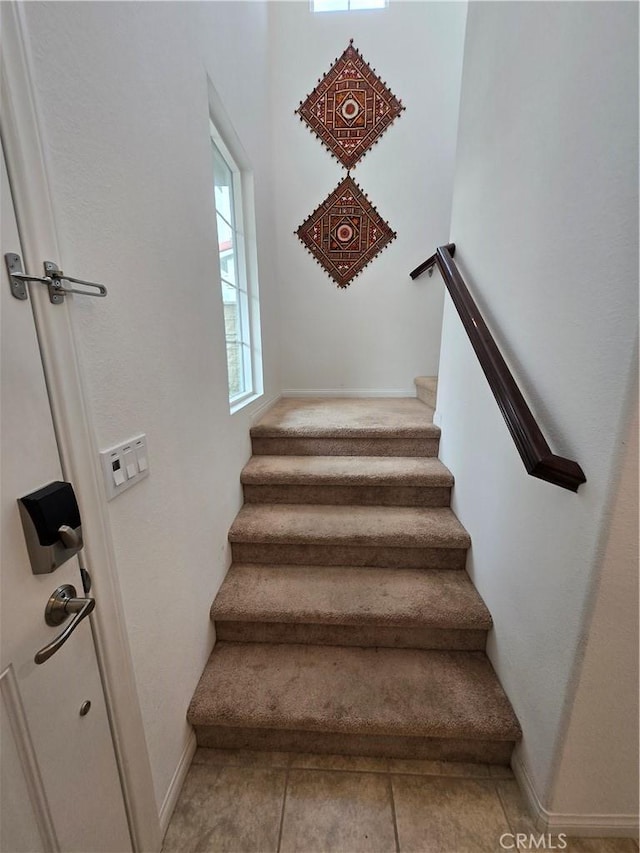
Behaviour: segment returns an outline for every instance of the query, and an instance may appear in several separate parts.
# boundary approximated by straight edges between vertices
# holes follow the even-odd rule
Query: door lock
[[[81,519],[77,501],[71,484],[61,481],[55,481],[40,489],[19,499],[18,504],[33,573],[38,574],[50,573],[79,552],[83,547]]]
[[[95,598],[76,598],[76,588],[68,583],[57,588],[52,594],[47,603],[45,610],[45,622],[50,626],[56,626],[61,624],[74,612],[74,618],[59,636],[37,652],[34,658],[36,664],[42,664],[60,649],[78,626],[95,608]]]
[[[21,256],[15,253],[6,253],[5,262],[9,278],[12,294],[16,299],[27,300],[27,293],[26,282],[34,282],[48,286],[50,300],[52,304],[61,304],[66,294],[72,293],[86,296],[107,297],[107,289],[104,285],[68,276],[53,262],[44,261],[44,276],[31,276],[23,272]],[[85,289],[80,289],[62,286],[64,281],[82,285]],[[85,288],[94,288],[97,292],[90,291]]]

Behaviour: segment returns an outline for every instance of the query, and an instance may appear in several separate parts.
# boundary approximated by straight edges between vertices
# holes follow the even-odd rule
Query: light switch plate
[[[149,475],[149,467],[146,435],[142,434],[106,450],[100,452],[100,457],[107,499],[111,500],[144,478]]]

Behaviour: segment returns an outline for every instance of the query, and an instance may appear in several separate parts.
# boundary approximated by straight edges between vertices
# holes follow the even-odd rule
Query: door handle
[[[52,627],[62,624],[73,612],[75,617],[56,638],[37,652],[34,658],[36,664],[42,664],[58,651],[79,625],[95,608],[95,598],[76,598],[76,588],[68,583],[57,588],[52,594],[47,603],[45,610],[45,622]]]

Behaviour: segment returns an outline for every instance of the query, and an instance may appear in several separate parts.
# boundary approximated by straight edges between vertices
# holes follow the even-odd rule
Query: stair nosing
[[[392,622],[376,620],[351,621],[347,618],[340,617],[335,619],[321,619],[302,616],[294,616],[278,618],[265,618],[258,615],[247,617],[240,615],[226,615],[211,611],[211,621],[216,622],[230,622],[240,624],[277,624],[345,627],[356,628],[425,629],[447,631],[488,631],[492,628],[492,624],[457,624],[423,621]]]

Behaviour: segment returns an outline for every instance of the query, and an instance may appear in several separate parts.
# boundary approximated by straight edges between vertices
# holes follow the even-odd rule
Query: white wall
[[[214,639],[208,610],[228,565],[227,530],[241,503],[239,471],[250,454],[248,426],[256,407],[229,416],[222,306],[218,278],[208,120],[208,75],[215,87],[254,167],[255,175],[266,400],[279,394],[276,291],[271,258],[272,229],[267,77],[268,25],[265,3],[168,3],[33,3],[25,7],[35,66],[35,79],[63,257],[60,265],[71,274],[104,282],[110,290],[107,300],[75,299],[73,309],[99,448],[105,448],[144,431],[148,435],[150,477],[108,504],[127,621],[159,809],[189,737],[185,711]]]
[[[630,377],[636,364],[638,224],[637,175],[637,6],[625,3],[484,3],[470,4],[467,24],[451,234],[461,269],[554,450],[581,463],[588,479],[577,495],[527,476],[450,299],[445,304],[437,416],[443,428],[440,456],[456,476],[453,506],[474,541],[468,570],[495,619],[488,650],[524,729],[524,738],[517,754],[544,809],[554,808],[552,793],[578,652],[584,638],[592,588],[600,572],[609,507],[616,485],[617,460],[626,431]],[[598,725],[603,751],[611,738],[633,741],[633,730],[613,732]],[[599,795],[596,788],[571,801],[571,808],[591,807]],[[615,567],[618,582],[628,583],[637,566],[626,562]],[[609,624],[611,648],[622,638],[628,629],[616,621]],[[629,813],[628,800],[605,803],[612,815]]]
[[[278,275],[281,288],[283,388],[288,391],[378,391],[414,393],[413,377],[437,374],[443,299],[442,283],[432,278],[413,283],[407,274],[448,238],[466,3],[393,2],[383,11],[313,14],[307,1],[270,3],[273,134]],[[345,290],[339,290],[293,233],[347,174],[293,112],[346,47],[350,39],[407,108],[351,173],[398,236]]]
[[[554,788],[553,810],[561,815],[622,813],[628,815],[629,825],[637,821],[638,791],[638,725],[639,713],[638,688],[638,427],[637,395],[634,395],[634,416],[623,442],[620,477],[611,515],[599,579],[594,591],[593,611],[584,639],[583,660],[564,739],[561,759]]]

